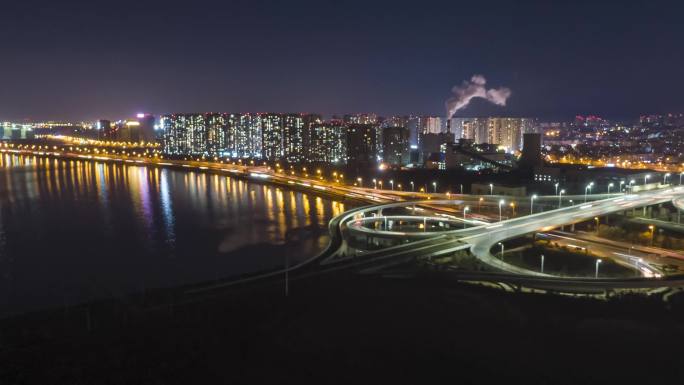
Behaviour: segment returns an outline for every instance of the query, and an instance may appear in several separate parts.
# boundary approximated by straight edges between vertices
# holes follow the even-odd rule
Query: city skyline
[[[683,3],[670,0],[493,0],[489,1],[235,0],[162,1],[22,0],[1,6],[0,42],[0,384],[157,384],[366,383],[581,384],[680,383],[684,370],[678,360],[684,333],[684,182],[684,53],[681,49]]]
[[[451,95],[450,89],[477,73],[486,76],[488,88],[506,87],[513,91],[506,107],[494,106],[478,99],[456,116],[534,116],[550,120],[566,120],[577,114],[594,114],[614,119],[683,110],[676,93],[682,87],[681,53],[675,48],[682,35],[674,12],[664,12],[667,2],[616,5],[610,1],[549,6],[541,2],[501,2],[488,6],[432,2],[414,7],[397,7],[385,2],[336,4],[256,2],[206,3],[187,9],[169,4],[106,5],[78,2],[56,4],[38,2],[6,5],[6,22],[0,28],[0,42],[8,59],[0,63],[3,91],[0,95],[1,120],[89,120],[147,112],[157,115],[179,111],[310,111],[326,115],[371,111],[386,116],[410,113],[422,115],[445,116],[444,103]]]

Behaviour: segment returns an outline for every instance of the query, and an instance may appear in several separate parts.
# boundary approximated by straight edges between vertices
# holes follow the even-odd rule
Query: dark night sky
[[[27,0],[4,2],[0,7],[0,120],[124,118],[140,111],[155,113],[215,111],[288,111],[332,113],[356,112],[444,114],[443,104],[452,86],[478,72],[486,76],[491,87],[506,86],[514,91],[507,107],[493,107],[480,102],[459,113],[463,116],[490,113],[536,116],[551,119],[569,118],[578,113],[593,113],[612,118],[634,117],[641,113],[684,112],[684,101],[680,95],[684,86],[683,7],[676,2],[636,1],[442,1],[225,1],[221,2],[185,1],[181,6],[166,2],[43,2]]]

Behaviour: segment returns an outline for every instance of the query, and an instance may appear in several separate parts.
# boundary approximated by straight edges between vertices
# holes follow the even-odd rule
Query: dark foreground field
[[[666,378],[681,384],[683,377],[684,324],[681,307],[668,308],[656,300],[636,298],[609,301],[583,300],[552,296],[515,294],[447,282],[430,272],[408,279],[340,273],[292,281],[290,297],[285,298],[280,284],[238,289],[190,303],[151,308],[138,298],[100,303],[0,320],[0,384],[98,384],[361,383],[431,383],[572,384],[657,383]],[[164,292],[147,294],[147,303],[164,302]]]

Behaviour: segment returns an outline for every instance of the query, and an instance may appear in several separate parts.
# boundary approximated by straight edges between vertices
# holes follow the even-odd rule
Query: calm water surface
[[[218,175],[161,168],[11,155],[0,156],[0,315],[121,295],[135,291],[217,279],[284,265],[285,255],[293,262],[305,259],[322,250],[328,243],[327,221],[345,210],[344,204],[323,198]]]

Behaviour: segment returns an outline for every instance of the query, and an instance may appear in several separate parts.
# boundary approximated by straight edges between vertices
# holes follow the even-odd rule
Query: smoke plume
[[[459,86],[454,86],[452,89],[453,96],[446,101],[445,105],[447,113],[447,119],[451,118],[457,111],[466,107],[473,98],[483,98],[496,105],[505,106],[507,100],[511,94],[511,89],[503,87],[496,89],[486,89],[486,80],[484,76],[480,75],[473,75],[470,81],[465,81]]]

